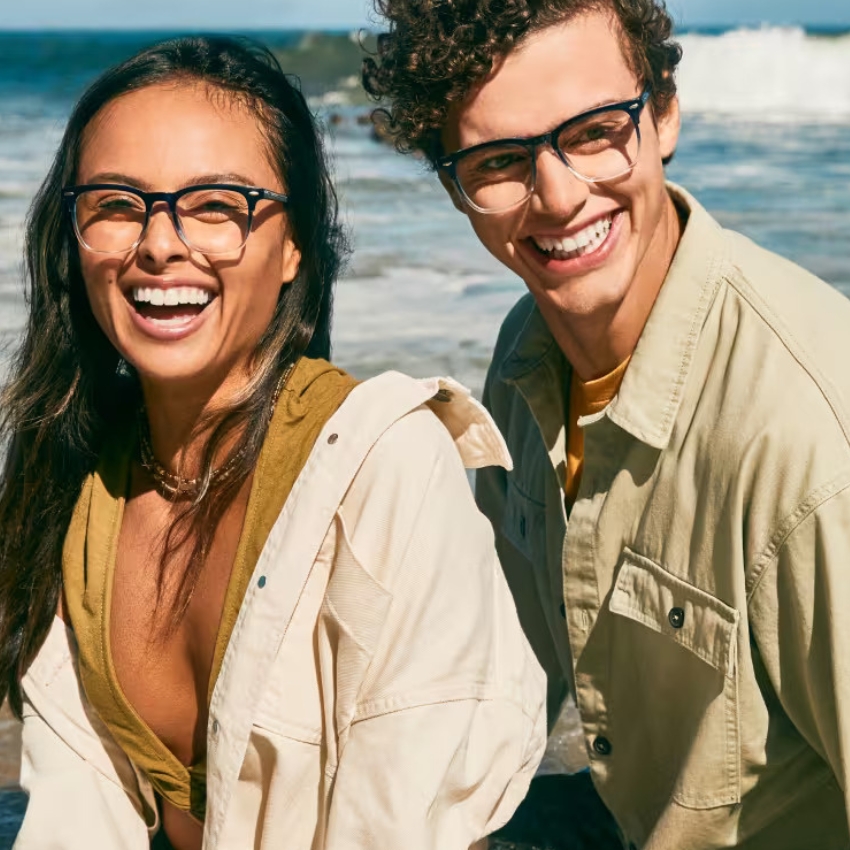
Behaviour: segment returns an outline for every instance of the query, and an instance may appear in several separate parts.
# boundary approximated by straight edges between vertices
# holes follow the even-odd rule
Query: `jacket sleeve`
[[[73,638],[58,617],[43,647],[24,679],[21,785],[28,796],[26,813],[13,850],[90,850],[95,847],[116,850],[147,850],[150,845],[150,835],[158,826],[152,798],[144,793],[135,770],[98,718],[92,715],[82,697],[73,661]]]
[[[848,773],[850,762],[850,617],[850,483],[813,509],[799,511],[790,518],[794,523],[760,567],[750,604],[750,617],[759,654],[785,712],[809,745],[828,763],[844,794],[846,812],[850,819],[850,790]]]
[[[508,820],[523,797],[545,749],[545,678],[520,628],[514,604],[498,564],[490,526],[476,508],[458,453],[444,428],[428,411],[418,410],[394,425],[373,449],[343,506],[337,554],[323,614],[327,634],[336,634],[338,756],[327,817],[324,850],[376,850],[402,846],[408,850],[465,850]],[[345,697],[345,680],[359,664],[362,669],[350,700]]]

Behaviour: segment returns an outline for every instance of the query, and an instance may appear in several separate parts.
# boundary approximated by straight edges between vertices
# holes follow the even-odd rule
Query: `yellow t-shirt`
[[[564,489],[568,507],[571,508],[577,495],[583,469],[584,437],[583,431],[578,425],[578,418],[601,411],[610,403],[618,391],[629,362],[628,358],[611,372],[597,379],[589,381],[582,381],[573,369],[570,385],[567,421],[567,456]]]
[[[103,451],[97,469],[85,482],[66,535],[63,553],[63,579],[67,610],[78,646],[80,678],[87,698],[129,758],[143,770],[157,792],[177,808],[190,812],[199,822],[204,820],[206,804],[206,758],[186,767],[151,730],[126,699],[116,675],[109,646],[112,583],[125,498],[130,482],[130,463],[138,444],[135,432],[116,437]],[[281,393],[254,471],[247,508],[221,615],[208,691],[209,700],[248,584],[267,537],[311,451],[322,427],[357,383],[354,379],[325,361],[300,358]]]

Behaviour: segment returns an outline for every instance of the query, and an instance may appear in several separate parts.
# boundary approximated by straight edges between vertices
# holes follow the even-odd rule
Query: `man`
[[[673,75],[679,56],[666,10],[655,0],[380,0],[379,9],[391,26],[363,71],[366,88],[387,102],[400,148],[423,151],[485,247],[526,282],[529,292],[505,318],[487,380],[484,398],[509,442],[514,472],[489,469],[478,476],[478,500],[494,525],[504,566],[528,634],[549,675],[551,717],[569,690],[578,704],[592,779],[630,846],[646,848],[847,848],[850,788],[850,303],[824,283],[718,225],[687,191],[665,184],[663,165],[675,152],[680,122]]]

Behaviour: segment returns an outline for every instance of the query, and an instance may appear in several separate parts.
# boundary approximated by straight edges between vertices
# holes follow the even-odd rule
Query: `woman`
[[[3,687],[24,723],[22,781],[30,802],[16,848],[138,848],[170,845],[176,848],[465,848],[505,821],[523,795],[544,745],[543,678],[524,639],[494,555],[491,531],[472,503],[460,457],[475,465],[509,462],[503,442],[484,412],[457,385],[388,374],[360,384],[328,363],[331,295],[343,245],[319,136],[303,98],[265,50],[223,37],[166,41],[103,75],[79,101],[27,225],[30,319],[2,405],[8,452],[0,496],[0,652]]]

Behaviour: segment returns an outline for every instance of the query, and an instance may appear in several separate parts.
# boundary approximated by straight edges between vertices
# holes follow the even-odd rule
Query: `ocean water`
[[[336,293],[335,360],[362,377],[395,367],[417,375],[449,373],[479,392],[500,319],[524,290],[523,284],[488,255],[477,242],[464,217],[452,207],[435,176],[420,162],[375,141],[362,119],[370,108],[357,87],[358,54],[357,35],[269,33],[260,36],[281,54],[286,69],[301,73],[304,89],[325,125],[343,208],[356,250]],[[684,131],[669,177],[687,187],[724,223],[798,262],[850,295],[850,34],[811,34],[799,29],[767,29],[682,34],[684,56],[679,75]],[[0,232],[0,341],[14,344],[24,312],[20,255],[22,225],[30,199],[47,169],[75,95],[102,69],[157,37],[151,34],[35,34],[0,35]]]

